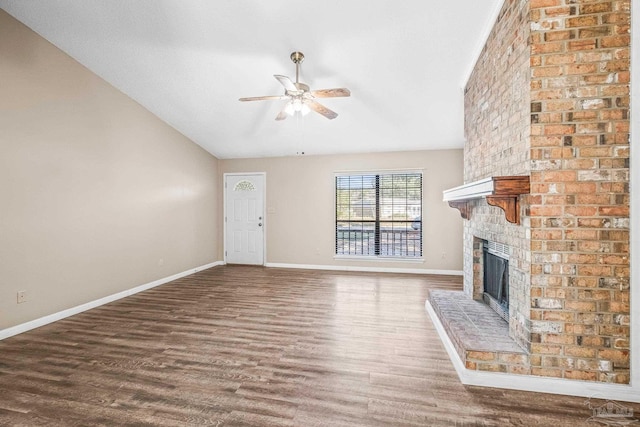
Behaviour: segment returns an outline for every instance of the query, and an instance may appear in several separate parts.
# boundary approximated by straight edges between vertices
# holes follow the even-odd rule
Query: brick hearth
[[[454,346],[461,360],[467,369],[486,371],[525,374],[530,372],[528,355],[509,335],[508,324],[494,311],[487,305],[466,297],[462,291],[432,291],[429,296],[429,302]]]

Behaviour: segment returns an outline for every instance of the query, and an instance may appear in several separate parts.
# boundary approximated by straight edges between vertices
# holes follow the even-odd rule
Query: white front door
[[[226,262],[233,264],[245,264],[264,265],[264,231],[265,227],[264,202],[265,178],[264,174],[248,174],[244,175],[232,174],[225,174],[225,190],[226,194],[225,205],[225,246]]]

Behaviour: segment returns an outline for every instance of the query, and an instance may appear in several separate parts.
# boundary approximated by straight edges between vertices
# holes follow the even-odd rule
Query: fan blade
[[[267,96],[253,97],[249,97],[239,98],[239,101],[251,101],[270,100],[277,100],[286,99],[289,97],[285,95],[279,95],[277,96]]]
[[[280,75],[274,75],[274,76],[284,87],[287,91],[294,91],[294,92],[298,91],[298,89],[295,85],[288,77]]]
[[[311,96],[318,98],[341,97],[349,97],[351,93],[348,89],[344,88],[334,88],[332,89],[327,89],[315,90],[311,91]]]
[[[339,115],[338,114],[322,105],[315,101],[309,100],[305,101],[305,102],[311,109],[320,114],[331,120],[335,118]]]
[[[289,114],[286,112],[288,104],[290,103],[286,103],[282,109],[276,117],[275,120],[279,121],[284,120],[286,119]]]

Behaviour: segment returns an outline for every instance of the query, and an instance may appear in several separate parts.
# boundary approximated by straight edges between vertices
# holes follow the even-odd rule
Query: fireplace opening
[[[501,316],[504,320],[508,322],[509,316],[509,248],[505,245],[499,243],[483,241],[483,269],[484,273],[483,282],[483,300]]]

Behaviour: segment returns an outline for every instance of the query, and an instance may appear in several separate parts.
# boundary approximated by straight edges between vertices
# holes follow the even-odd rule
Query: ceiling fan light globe
[[[300,111],[303,116],[305,116],[311,111],[309,106],[305,103],[306,104],[302,104]]]
[[[302,110],[303,104],[301,100],[297,98],[292,101],[294,111],[298,112]]]
[[[291,116],[293,116],[295,112],[293,101],[289,101],[291,102],[288,102],[284,110],[285,112]]]

